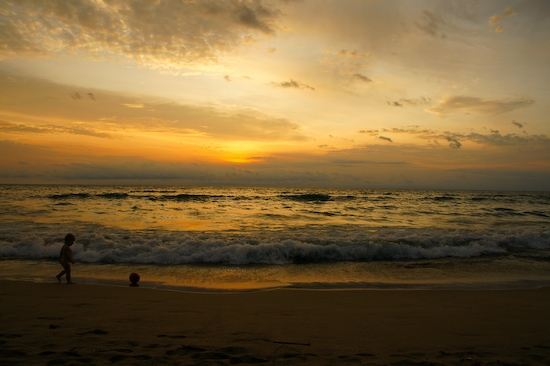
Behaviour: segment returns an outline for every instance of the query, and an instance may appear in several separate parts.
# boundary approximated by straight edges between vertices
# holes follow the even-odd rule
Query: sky
[[[550,2],[546,0],[41,0],[1,0],[0,11],[0,183],[131,184],[435,189],[550,190]]]

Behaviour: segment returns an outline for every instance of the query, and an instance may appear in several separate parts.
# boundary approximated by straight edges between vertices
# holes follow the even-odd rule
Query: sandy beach
[[[321,365],[354,364],[383,365],[550,365],[550,288],[522,290],[495,290],[487,291],[445,290],[409,291],[405,290],[321,291],[279,290],[250,293],[218,294],[198,294],[140,288],[93,285],[0,281],[0,365],[227,365],[232,364]]]

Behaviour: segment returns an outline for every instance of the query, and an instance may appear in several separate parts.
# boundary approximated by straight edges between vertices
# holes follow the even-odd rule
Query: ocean
[[[427,190],[339,189],[211,187],[43,185],[0,185],[0,279],[46,282],[56,282],[55,275],[62,269],[57,260],[64,236],[69,232],[75,234],[73,278],[76,282],[123,286],[129,286],[129,273],[140,273],[139,286],[196,292],[227,292],[256,291],[281,288],[327,290],[352,289],[483,289],[528,288],[550,285],[550,192],[445,191]]]

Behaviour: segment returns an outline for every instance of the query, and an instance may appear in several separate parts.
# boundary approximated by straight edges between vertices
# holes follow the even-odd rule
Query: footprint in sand
[[[268,362],[268,360],[248,355],[244,355],[242,356],[234,357],[230,358],[230,363],[233,364],[253,364],[264,363]]]
[[[104,335],[108,334],[108,332],[101,329],[96,329],[94,330],[80,333],[76,333],[79,335],[94,334],[100,335]]]
[[[165,354],[170,356],[177,355],[186,355],[190,353],[206,352],[206,349],[198,347],[186,345],[185,345],[173,350],[168,350]]]
[[[152,359],[152,357],[148,355],[137,355],[133,356],[119,355],[114,355],[109,358],[109,361],[112,363],[120,362],[121,361],[129,358],[141,361],[144,361]]]
[[[157,336],[157,337],[162,338],[181,339],[188,338],[184,335],[167,335],[162,334]]]
[[[224,353],[218,352],[205,352],[201,353],[198,353],[193,355],[192,357],[196,359],[205,360],[219,360],[228,359],[231,357],[230,356]]]

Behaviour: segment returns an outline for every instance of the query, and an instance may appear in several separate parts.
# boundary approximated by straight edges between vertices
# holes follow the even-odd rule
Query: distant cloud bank
[[[512,111],[519,108],[527,107],[535,103],[534,99],[527,97],[516,99],[498,99],[488,100],[476,97],[466,96],[451,96],[444,99],[440,100],[436,106],[431,108],[426,109],[426,111],[442,117],[452,113],[461,111],[466,113],[485,114],[498,114]]]

